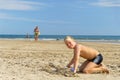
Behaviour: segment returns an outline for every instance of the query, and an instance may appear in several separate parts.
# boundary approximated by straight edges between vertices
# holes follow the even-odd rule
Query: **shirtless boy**
[[[69,68],[73,65],[74,70],[73,71],[75,74],[79,64],[79,58],[82,57],[86,59],[86,61],[80,66],[79,71],[85,73],[91,73],[100,72],[109,73],[109,72],[106,67],[101,64],[103,59],[102,54],[101,54],[96,50],[92,48],[84,46],[85,45],[77,44],[74,39],[69,36],[67,36],[64,40],[64,41],[68,48],[75,50],[74,51],[74,56],[73,57],[67,66]]]

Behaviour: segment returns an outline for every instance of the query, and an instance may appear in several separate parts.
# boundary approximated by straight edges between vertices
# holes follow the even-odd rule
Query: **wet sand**
[[[0,80],[120,80],[120,44],[113,44],[93,42],[78,42],[81,44],[95,48],[103,54],[104,59],[103,63],[107,66],[110,71],[110,74],[105,74],[101,73],[97,74],[86,74],[80,73],[74,74],[68,69],[66,69],[64,68],[72,57],[73,53],[72,53],[73,51],[67,48],[63,41],[38,41],[38,42],[27,40],[0,40]],[[81,63],[85,60],[82,58],[80,58],[80,63]]]

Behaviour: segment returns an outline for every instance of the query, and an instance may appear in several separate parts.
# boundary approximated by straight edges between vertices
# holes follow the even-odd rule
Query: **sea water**
[[[103,42],[107,42],[120,43],[120,36],[114,35],[70,35],[68,36],[72,36],[75,40],[82,41],[90,41],[93,42],[91,41],[96,42],[94,41]],[[34,40],[34,35],[10,35],[6,34],[8,35],[2,34],[0,35],[0,39],[20,39],[18,40],[22,39],[20,40],[29,39]],[[39,38],[39,40],[64,40],[64,39],[67,35],[40,35]]]

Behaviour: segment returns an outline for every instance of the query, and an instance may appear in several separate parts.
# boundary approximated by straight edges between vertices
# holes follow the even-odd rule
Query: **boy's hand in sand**
[[[76,73],[76,71],[73,66],[70,70],[75,73]]]
[[[71,66],[69,64],[65,67],[71,68]]]

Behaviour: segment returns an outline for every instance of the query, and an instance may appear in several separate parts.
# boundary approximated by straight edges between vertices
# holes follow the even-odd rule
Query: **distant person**
[[[26,38],[30,38],[29,34],[27,32],[26,37]]]
[[[74,39],[69,36],[67,36],[64,40],[64,41],[68,48],[73,49],[74,50],[74,54],[73,57],[67,66],[69,68],[71,68],[71,72],[72,70],[75,74],[79,64],[79,58],[82,57],[87,60],[79,67],[79,71],[85,73],[94,73],[98,72],[109,73],[108,69],[102,64],[103,58],[102,54],[100,53],[96,50],[92,48],[79,44],[76,43]],[[73,64],[73,68],[72,66]]]
[[[36,26],[34,30],[34,37],[35,41],[39,41],[38,40],[40,33],[38,26]]]

